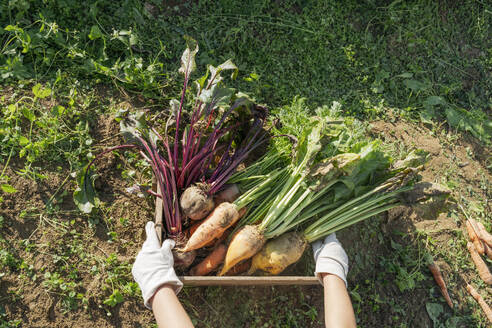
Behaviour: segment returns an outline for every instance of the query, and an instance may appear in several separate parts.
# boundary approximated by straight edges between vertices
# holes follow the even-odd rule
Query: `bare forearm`
[[[182,306],[173,289],[167,286],[163,286],[157,291],[152,300],[152,308],[157,324],[159,328],[190,328],[194,327],[188,315]]]
[[[351,301],[347,290],[344,281],[335,275],[329,274],[324,274],[323,278],[324,290],[325,327],[334,328],[355,328],[356,324],[355,317]]]

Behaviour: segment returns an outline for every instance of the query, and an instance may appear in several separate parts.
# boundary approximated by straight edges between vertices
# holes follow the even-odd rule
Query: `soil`
[[[128,184],[121,176],[122,159],[110,153],[96,164],[100,177],[96,184],[100,198],[106,205],[103,211],[89,218],[76,210],[71,194],[75,186],[74,178],[65,179],[70,173],[66,167],[61,171],[44,164],[47,179],[35,181],[16,175],[13,171],[22,167],[22,163],[12,163],[7,170],[10,182],[19,192],[3,195],[4,201],[0,203],[0,215],[4,217],[4,225],[0,230],[0,235],[25,262],[33,265],[32,271],[39,277],[35,280],[24,277],[17,272],[7,272],[0,276],[0,304],[4,307],[9,318],[20,318],[24,327],[149,327],[153,321],[152,313],[143,306],[140,297],[131,297],[112,308],[102,305],[100,294],[105,284],[104,272],[80,271],[78,279],[87,298],[87,308],[64,312],[59,295],[42,284],[42,276],[59,265],[52,255],[67,246],[61,241],[71,238],[77,240],[84,251],[73,254],[67,265],[75,265],[80,261],[92,262],[97,256],[105,258],[115,253],[118,262],[130,265],[143,242],[145,222],[153,218],[152,202],[124,192]],[[359,285],[376,294],[383,301],[380,305],[364,298],[357,309],[357,315],[365,318],[364,327],[391,327],[396,319],[391,300],[398,300],[398,304],[405,304],[405,313],[411,327],[432,327],[423,299],[429,299],[429,289],[434,285],[431,280],[424,281],[408,292],[401,292],[392,282],[394,278],[388,272],[380,272],[379,258],[392,255],[392,242],[418,247],[422,243],[415,232],[422,231],[432,238],[435,247],[446,247],[463,229],[459,221],[431,206],[423,207],[398,207],[384,218],[368,224],[380,225],[382,242],[373,242],[379,236],[368,236],[361,233],[361,226],[357,225],[339,233],[338,237],[349,255],[351,270],[347,279],[351,291],[357,290]],[[455,182],[450,194],[456,199],[490,199],[490,184],[492,177],[487,167],[490,151],[471,138],[465,137],[453,141],[444,129],[433,130],[403,121],[386,122],[376,121],[371,123],[373,135],[404,150],[420,148],[430,152],[430,160],[421,174],[422,181],[443,183],[443,177]],[[234,316],[240,311],[253,311],[249,317],[258,319],[254,326],[264,323],[269,326],[268,318],[287,318],[290,313],[303,313],[313,307],[317,313],[317,322],[307,323],[304,327],[323,327],[323,290],[320,286],[300,287],[185,288],[180,297],[186,309],[197,321],[197,327],[209,327],[204,322],[230,322],[229,327],[253,327],[252,322],[247,321],[248,316]],[[100,147],[118,144],[117,126],[113,119],[101,116],[97,118],[93,134],[95,140],[106,140]],[[309,249],[302,260],[287,270],[283,274],[299,274],[314,269]],[[42,210],[58,189],[69,191],[57,201],[58,210],[55,221]],[[457,304],[466,304],[463,284],[457,283],[450,286],[451,296]],[[437,259],[445,277],[450,277],[459,282],[458,273],[441,259]],[[113,230],[117,232],[118,242],[113,242],[108,233]],[[27,251],[26,240],[35,243],[34,251]],[[60,223],[64,225],[63,230],[49,227]],[[99,224],[91,226],[89,220],[100,220]],[[127,223],[121,224],[118,218],[128,218]],[[468,279],[474,273],[471,271],[461,278]],[[490,201],[484,211],[491,212]],[[102,217],[113,218],[103,223]],[[380,273],[384,278],[373,279]],[[110,230],[107,225],[109,221],[113,226]],[[270,308],[280,311],[274,314]]]

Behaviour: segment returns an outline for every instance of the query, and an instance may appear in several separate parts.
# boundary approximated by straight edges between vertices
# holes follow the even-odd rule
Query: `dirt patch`
[[[4,195],[0,210],[6,221],[0,232],[14,255],[25,263],[29,269],[16,269],[0,278],[0,303],[5,307],[9,318],[18,318],[28,327],[141,327],[150,325],[153,321],[152,313],[144,308],[137,292],[112,308],[102,303],[112,292],[110,285],[131,286],[132,280],[129,269],[145,237],[143,228],[146,222],[153,219],[153,201],[125,193],[128,182],[123,179],[121,173],[125,163],[123,158],[109,154],[95,163],[100,177],[95,184],[99,195],[104,204],[103,209],[90,216],[81,215],[76,209],[70,196],[75,186],[72,177],[63,185],[68,172],[66,168],[61,172],[47,170],[47,179],[36,182],[17,175],[8,167],[9,182],[20,192]],[[427,314],[425,304],[430,301],[429,290],[435,287],[432,280],[419,281],[416,287],[402,292],[395,282],[397,273],[388,271],[387,259],[395,258],[395,264],[405,260],[394,256],[400,246],[418,250],[425,246],[416,235],[423,234],[431,237],[436,247],[445,248],[464,232],[459,219],[450,217],[449,213],[455,206],[444,212],[431,201],[411,208],[401,207],[393,210],[384,218],[372,220],[341,231],[338,235],[349,256],[351,269],[348,276],[349,287],[358,317],[364,317],[364,327],[394,326],[398,316],[404,315],[411,327],[428,327],[432,324]],[[272,326],[280,321],[288,326],[295,326],[297,322],[304,322],[303,327],[323,327],[323,289],[319,286],[311,287],[185,288],[179,297],[198,327],[245,327]],[[446,185],[456,200],[461,196],[471,200],[490,199],[490,173],[486,167],[486,161],[491,152],[472,140],[450,140],[445,130],[431,130],[402,121],[389,122],[377,121],[372,123],[372,134],[404,152],[416,147],[430,152],[431,159],[422,173],[422,180]],[[75,284],[74,290],[86,298],[77,309],[66,310],[67,298],[54,287],[47,284],[45,274],[56,270],[63,273],[62,278]],[[100,149],[122,142],[117,136],[118,128],[112,117],[100,115],[95,120],[92,133],[95,140],[101,140]],[[456,268],[441,258],[436,258],[449,284],[452,297],[468,312],[459,274]],[[313,271],[312,253],[309,247],[302,259],[283,274],[303,274]],[[55,203],[62,210],[46,216],[46,204],[60,187],[68,192]],[[411,264],[430,278],[424,265]],[[464,278],[471,279],[475,273],[471,269],[463,274]],[[484,202],[484,211],[490,211],[490,203]],[[435,289],[432,297],[438,298],[439,294]]]
[[[480,145],[477,141],[464,136],[456,140],[444,129],[430,129],[401,121],[390,123],[382,121],[372,122],[372,133],[388,143],[399,144],[404,149],[420,148],[429,152],[431,157],[421,174],[422,181],[438,183],[449,189],[451,195],[448,200],[435,199],[417,204],[411,207],[399,207],[389,212],[387,222],[382,229],[393,236],[402,235],[413,235],[417,238],[408,242],[416,248],[432,248],[437,255],[435,259],[440,266],[453,298],[458,300],[466,294],[464,287],[465,281],[476,278],[476,273],[472,265],[468,266],[471,270],[461,268],[457,270],[457,261],[466,266],[470,262],[469,257],[460,239],[466,235],[463,225],[464,215],[458,206],[463,203],[467,209],[472,204],[478,204],[479,212],[468,212],[470,214],[487,220],[487,213],[491,213],[492,209],[490,204],[492,175],[486,165],[491,153],[489,149]],[[420,307],[421,313],[415,313],[416,317],[428,318],[425,308],[420,304],[415,304],[416,308]],[[420,323],[415,323],[415,327],[425,327],[432,322],[424,320]],[[466,303],[458,301],[460,310],[466,312]],[[450,254],[455,253],[461,254],[461,258],[453,258]],[[435,246],[429,246],[429,237]],[[434,288],[432,280],[427,286]],[[400,237],[394,240],[405,243]],[[426,299],[425,295],[421,293],[421,299]],[[435,292],[436,297],[440,297],[439,293]],[[424,236],[419,240],[418,235]],[[405,293],[403,297],[409,297]],[[412,293],[412,297],[417,296]],[[412,299],[407,300],[411,303]]]

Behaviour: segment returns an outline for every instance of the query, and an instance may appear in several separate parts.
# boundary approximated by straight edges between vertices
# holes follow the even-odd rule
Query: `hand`
[[[152,308],[150,301],[158,289],[163,285],[167,285],[171,287],[177,295],[183,286],[176,274],[173,267],[174,263],[173,256],[171,251],[175,244],[173,240],[169,239],[165,240],[160,247],[155,227],[153,222],[148,222],[145,228],[147,238],[137,256],[132,268],[132,275],[139,286],[142,292],[145,306],[150,309]]]
[[[334,232],[325,238],[324,242],[317,241],[312,244],[313,252],[316,265],[315,275],[323,285],[323,280],[321,276],[324,273],[332,274],[337,276],[343,280],[347,286],[346,276],[348,272],[348,259],[347,255],[339,241],[338,241]]]

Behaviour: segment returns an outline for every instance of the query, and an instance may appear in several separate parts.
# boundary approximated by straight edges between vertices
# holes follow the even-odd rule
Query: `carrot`
[[[193,235],[189,239],[183,251],[186,252],[201,248],[220,236],[239,219],[239,213],[235,204],[225,202],[216,207],[213,211],[197,229]]]
[[[480,256],[475,248],[474,244],[471,243],[471,242],[467,242],[467,247],[478,271],[480,278],[487,284],[492,284],[492,275],[488,268],[486,264]]]
[[[428,267],[433,276],[436,283],[439,287],[443,296],[450,308],[453,308],[453,304],[450,297],[444,280],[441,272],[439,268],[436,263],[432,261],[432,262],[428,264]]]
[[[205,259],[190,270],[190,275],[197,276],[202,276],[206,275],[217,268],[224,260],[227,248],[224,244],[219,244]]]
[[[484,254],[484,247],[482,242],[479,237],[478,227],[477,229],[475,225],[471,220],[466,220],[465,225],[466,223],[466,228],[470,239],[473,243],[477,251],[480,255]]]
[[[204,222],[204,220],[200,221],[195,222],[191,227],[189,227],[185,232],[188,239],[195,233],[199,226],[203,224]],[[203,246],[204,247],[208,247],[212,246],[218,242],[218,239],[213,239]]]
[[[480,232],[480,237],[484,243],[486,243],[491,249],[492,247],[492,235],[488,232],[487,231],[482,223],[478,222],[477,224]]]
[[[250,267],[252,262],[251,258],[237,264],[228,271],[225,275],[227,276],[231,276],[238,275],[247,271]]]
[[[230,269],[239,262],[249,258],[256,254],[261,249],[265,243],[266,239],[262,231],[257,226],[247,225],[237,232],[232,239],[227,252],[224,265],[218,276],[222,276]]]
[[[485,252],[490,260],[492,260],[492,247],[488,246],[488,244],[484,244]]]
[[[204,221],[197,221],[193,223],[189,228],[185,230],[185,235],[189,238],[192,236],[197,229]]]
[[[478,302],[485,314],[490,323],[492,323],[492,310],[479,293],[469,284],[467,284],[466,288],[467,290],[474,299]]]
[[[214,241],[217,244],[221,243],[228,238],[231,233],[234,229],[233,228],[235,224],[234,224],[226,230],[223,234]],[[243,208],[239,210],[239,218],[241,218],[246,212],[246,208]]]

